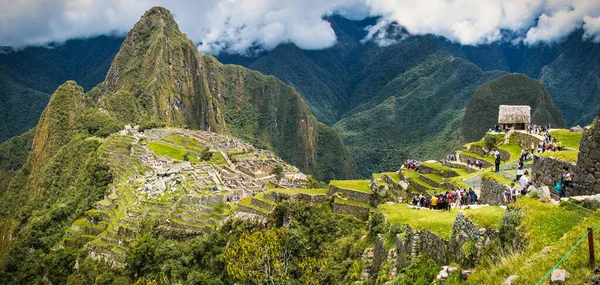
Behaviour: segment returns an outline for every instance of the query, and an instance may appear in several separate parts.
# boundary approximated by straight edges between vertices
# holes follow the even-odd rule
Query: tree
[[[275,230],[265,230],[252,233],[242,233],[239,238],[228,247],[223,254],[223,257],[226,262],[227,273],[236,280],[243,283],[252,284],[283,284],[289,282],[289,276],[287,271],[287,267],[283,259],[282,248],[282,239],[286,234],[285,228]]]
[[[189,154],[187,151],[185,154],[184,152],[183,159],[185,161],[189,161]]]
[[[278,180],[282,178],[284,170],[282,166],[278,165],[279,166],[275,166],[270,173],[276,175]]]

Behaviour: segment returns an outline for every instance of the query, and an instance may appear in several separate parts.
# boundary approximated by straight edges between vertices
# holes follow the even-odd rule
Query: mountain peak
[[[179,28],[173,16],[170,11],[165,8],[156,6],[145,12],[141,18],[136,24],[129,34],[140,29],[144,29],[148,30],[153,31],[173,30],[180,34]]]

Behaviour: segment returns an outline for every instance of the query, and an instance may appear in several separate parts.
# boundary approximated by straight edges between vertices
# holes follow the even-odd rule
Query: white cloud
[[[375,33],[387,24],[396,22],[413,34],[436,34],[457,42],[471,45],[494,42],[502,38],[502,31],[507,30],[522,34],[522,40],[528,44],[559,41],[576,29],[583,28],[585,32],[584,38],[600,42],[600,0],[393,0],[203,0],[199,1],[189,0],[172,1],[164,0],[2,0],[0,4],[0,45],[23,46],[97,35],[115,31],[124,33],[129,30],[145,11],[154,6],[164,6],[173,13],[180,27],[193,41],[200,43],[199,50],[208,53],[231,52],[244,54],[251,50],[269,50],[282,43],[293,43],[304,49],[320,49],[335,45],[336,37],[330,25],[323,17],[334,14],[340,14],[352,19],[360,19],[368,15],[382,17],[380,24],[371,28],[368,38],[382,44],[390,44],[397,40],[397,34]]]

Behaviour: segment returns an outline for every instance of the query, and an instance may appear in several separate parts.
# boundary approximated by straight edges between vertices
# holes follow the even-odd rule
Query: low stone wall
[[[515,132],[517,139],[517,144],[523,148],[530,150],[531,146],[532,142],[534,144],[536,148],[541,140],[538,138],[532,135],[525,133],[519,132]]]
[[[504,191],[506,187],[505,185],[496,182],[492,180],[484,179],[482,181],[481,191],[479,196],[479,200],[481,203],[493,205],[504,205]]]
[[[401,190],[401,186],[392,179],[392,178],[385,174],[382,174],[381,176],[384,180],[385,182],[391,186],[391,190],[393,190],[397,191]]]
[[[421,174],[420,176],[421,180],[422,180],[428,184],[433,186],[437,188],[443,187],[444,183],[445,182],[438,182],[431,179]]]
[[[317,203],[324,202],[330,199],[327,194],[318,194],[298,193],[290,194],[273,191],[268,194],[265,193],[265,198],[276,202],[289,201],[303,201],[311,203]]]
[[[374,199],[372,194],[355,190],[347,189],[338,187],[333,185],[329,185],[328,191],[327,195],[330,196],[334,195],[336,193],[340,193],[343,197],[347,197],[353,200],[364,203],[370,204],[374,206],[377,206],[377,199]]]
[[[429,231],[419,230],[414,231],[409,227],[407,226],[403,236],[399,235],[397,236],[396,241],[397,263],[398,269],[402,269],[411,263],[414,257],[421,254],[439,263],[443,264],[448,262],[450,258],[448,246],[448,241],[437,235]]]
[[[455,171],[453,170],[447,171],[443,171],[433,168],[428,167],[422,164],[419,167],[419,172],[425,174],[436,174],[446,178],[455,177],[460,175]]]
[[[381,266],[387,259],[387,250],[384,244],[384,239],[380,236],[382,235],[378,235],[375,241],[373,253],[374,253],[371,268],[370,275],[373,275],[380,270]]]
[[[593,127],[585,130],[582,136],[582,139],[580,143],[580,150],[578,158],[579,174],[579,179],[575,180],[576,183],[579,183],[580,192],[588,194],[596,194],[600,193],[600,125],[597,124]]]
[[[469,152],[481,155],[486,155],[488,151],[486,151],[483,147],[479,146],[471,145],[465,149]]]
[[[470,167],[465,164],[461,163],[453,162],[444,160],[443,162],[442,160],[442,165],[453,168],[459,168],[465,170],[470,173],[473,173],[478,171],[480,169],[476,168]]]
[[[357,218],[365,221],[369,219],[370,210],[367,208],[355,205],[348,204],[342,203],[334,203],[333,206],[333,212],[340,214],[352,215],[353,216],[357,217]]]
[[[271,211],[275,208],[275,205],[258,199],[252,198],[251,200],[251,204],[260,208],[262,208],[266,210]]]
[[[464,262],[465,254],[462,248],[465,243],[470,242],[476,244],[477,256],[479,258],[483,252],[484,248],[491,246],[492,240],[498,237],[498,231],[492,229],[479,227],[461,213],[459,213],[453,225],[450,243],[450,249],[452,254],[460,260]]]
[[[426,193],[428,189],[423,186],[420,184],[415,182],[410,179],[408,179],[409,183],[409,185],[416,189],[416,190],[421,192]]]

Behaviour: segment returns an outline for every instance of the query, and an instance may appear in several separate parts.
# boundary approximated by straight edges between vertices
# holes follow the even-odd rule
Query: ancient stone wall
[[[373,206],[377,206],[377,202],[376,199],[373,199],[373,195],[369,193],[353,190],[338,187],[333,185],[329,185],[327,196],[331,196],[335,194],[340,192],[341,196],[350,198],[352,200],[373,205]]]
[[[504,205],[504,199],[503,194],[506,187],[505,185],[499,183],[492,180],[486,179],[482,180],[481,192],[479,198],[479,200],[481,203],[493,205]]]
[[[593,127],[585,130],[580,143],[580,150],[578,158],[578,174],[576,179],[574,176],[574,182],[578,184],[579,192],[587,194],[596,194],[600,193],[600,125],[597,124]]]
[[[470,161],[477,160],[481,160],[478,158],[476,158],[463,153],[459,155],[459,158],[462,163],[467,163],[467,159],[469,159]],[[482,160],[482,164],[483,168],[491,167],[492,165],[493,164],[485,160]]]
[[[276,202],[289,201],[303,201],[311,203],[317,203],[324,202],[330,199],[327,194],[318,194],[298,193],[290,194],[273,191],[266,193],[264,197]]]
[[[541,140],[538,138],[532,135],[526,133],[516,132],[515,131],[517,139],[517,144],[523,148],[530,150],[531,146],[532,142],[535,146],[537,150],[538,145]]]
[[[497,238],[498,232],[495,230],[487,228],[482,228],[476,225],[470,220],[465,217],[462,213],[459,213],[453,225],[453,229],[450,242],[450,253],[456,258],[460,260],[464,260],[465,254],[463,251],[463,245],[468,242],[472,242],[476,245],[477,257],[481,257],[484,248],[490,246],[493,239]]]
[[[387,250],[384,244],[384,240],[379,234],[376,238],[374,246],[374,252],[372,265],[371,270],[371,275],[377,272],[378,272],[381,267],[382,264],[386,261],[387,257]]]
[[[436,174],[446,178],[459,176],[457,172],[453,170],[445,171],[440,170],[433,168],[428,167],[422,164],[419,167],[419,172],[425,174]]]
[[[334,203],[333,206],[333,212],[340,214],[345,214],[354,216],[360,219],[365,221],[369,219],[369,216],[370,210],[367,208],[356,205],[352,205],[343,203]]]

